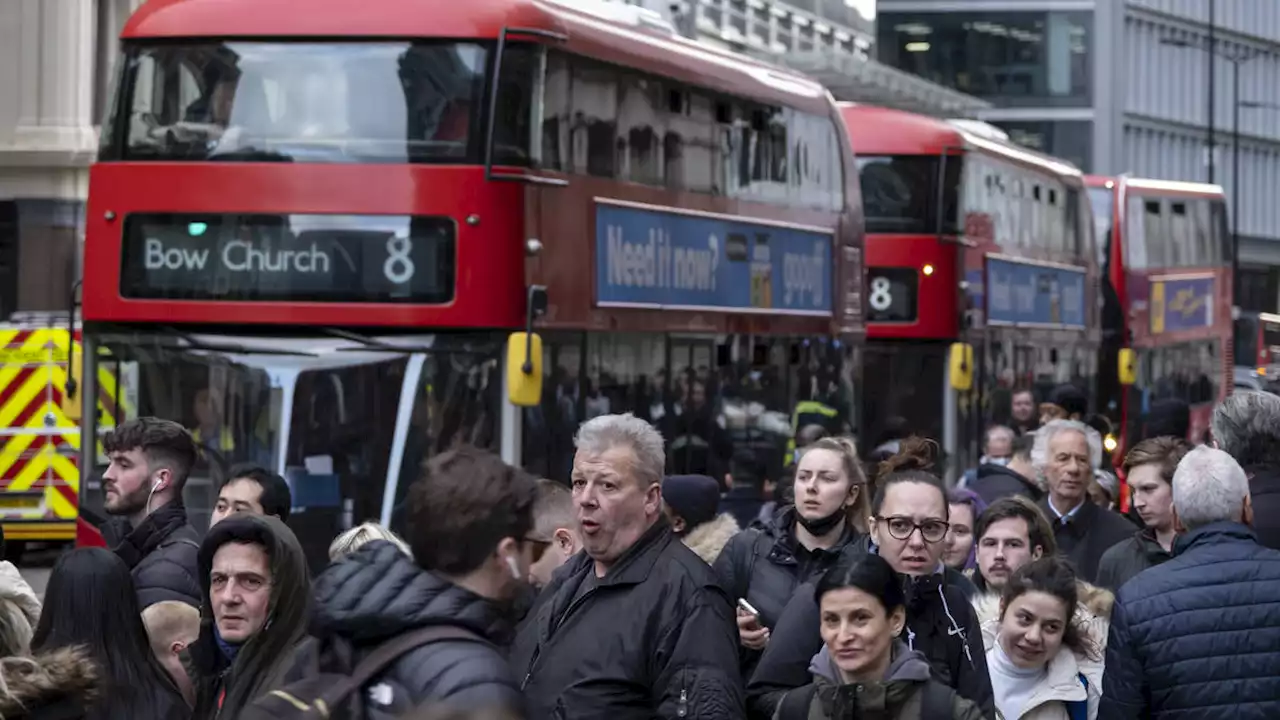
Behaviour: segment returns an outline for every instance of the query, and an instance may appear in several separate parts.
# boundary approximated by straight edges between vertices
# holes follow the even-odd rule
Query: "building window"
[[[998,12],[898,13],[882,13],[878,20],[878,53],[880,61],[960,91],[1006,106],[1086,107],[1091,105],[1090,59],[1092,20],[1090,12]]]
[[[992,120],[991,123],[1006,131],[1014,142],[1026,147],[1067,160],[1087,173],[1091,171],[1092,137],[1092,123],[1088,121],[1002,121]]]

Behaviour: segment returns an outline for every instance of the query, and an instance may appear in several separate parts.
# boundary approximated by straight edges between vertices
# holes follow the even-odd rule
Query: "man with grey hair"
[[[1071,560],[1080,578],[1095,584],[1101,557],[1113,545],[1129,539],[1137,528],[1123,516],[1090,502],[1088,491],[1095,469],[1101,464],[1102,452],[1101,438],[1096,430],[1077,420],[1052,420],[1037,431],[1032,451],[1032,463],[1048,492],[1039,505],[1051,521],[1060,554]]]
[[[1244,469],[1248,475],[1252,501],[1257,519],[1254,529],[1263,545],[1280,550],[1280,397],[1270,393],[1236,390],[1215,408],[1211,422],[1212,435],[1218,447],[1233,457]]]
[[[712,720],[738,720],[746,716],[738,666],[738,633],[732,602],[718,586],[713,570],[674,535],[662,511],[661,486],[666,458],[663,437],[652,426],[630,414],[598,416],[581,425],[575,438],[572,484],[576,527],[584,549],[556,571],[543,593],[536,613],[522,628],[510,656],[513,667],[522,678],[530,720],[557,718],[708,718]]]
[[[1187,453],[1176,468],[1172,485],[1175,524],[1182,533],[1175,541],[1172,559],[1139,573],[1121,587],[1112,611],[1098,720],[1137,720],[1141,718],[1193,717],[1199,720],[1256,720],[1280,718],[1280,594],[1280,552],[1260,545],[1249,525],[1253,517],[1247,476],[1236,460],[1221,450],[1201,446]]]

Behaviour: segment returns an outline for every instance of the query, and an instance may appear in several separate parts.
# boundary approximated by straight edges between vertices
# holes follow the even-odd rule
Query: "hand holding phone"
[[[740,598],[737,604],[739,609],[743,611],[747,614],[759,617],[759,611],[754,608],[745,598]]]

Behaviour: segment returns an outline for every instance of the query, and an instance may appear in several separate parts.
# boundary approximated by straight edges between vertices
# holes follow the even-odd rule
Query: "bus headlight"
[[[1114,435],[1109,434],[1104,437],[1103,443],[1105,450],[1109,453],[1114,452],[1114,451],[1118,445],[1118,441]]]

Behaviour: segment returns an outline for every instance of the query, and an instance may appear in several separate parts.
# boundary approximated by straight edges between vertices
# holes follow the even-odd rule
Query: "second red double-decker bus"
[[[368,518],[391,524],[421,461],[462,442],[487,447],[548,477],[567,481],[577,424],[601,413],[632,411],[664,429],[672,469],[718,473],[745,450],[769,468],[783,463],[792,407],[809,398],[838,406],[844,424],[853,424],[853,380],[861,341],[861,217],[851,154],[829,93],[806,78],[683,39],[647,12],[622,4],[490,0],[452,5],[404,0],[364,4],[333,0],[150,0],[125,28],[119,86],[91,178],[84,281],[85,393],[103,366],[136,384],[136,413],[177,419],[192,430],[209,460],[187,490],[191,512],[208,514],[209,486],[235,462],[257,462],[285,474],[294,491],[294,525],[310,549],[324,546],[337,529]],[[511,332],[533,324],[546,331],[536,336]],[[86,419],[87,449],[98,426]]]
[[[1098,336],[1093,287],[1096,283],[1092,235],[1081,172],[1070,164],[1015,146],[997,130],[981,123],[943,120],[885,108],[845,104],[841,113],[857,154],[867,227],[867,359],[864,369],[869,421],[874,442],[904,427],[939,439],[953,460],[948,469],[960,472],[978,462],[984,429],[993,424],[1012,424],[1011,400],[1019,390],[1032,390],[1044,397],[1056,386],[1072,382],[1086,395],[1092,390]],[[954,385],[948,379],[953,371],[974,376]]]
[[[1104,341],[1099,378],[1106,388],[1104,395],[1111,399],[1106,408],[1118,431],[1115,450],[1119,455],[1148,433],[1153,406],[1158,412],[1162,401],[1178,400],[1190,405],[1190,440],[1200,443],[1206,436],[1213,405],[1233,388],[1232,253],[1223,189],[1215,185],[1122,177],[1087,177],[1099,244],[1099,261],[1104,267],[1103,305]]]

